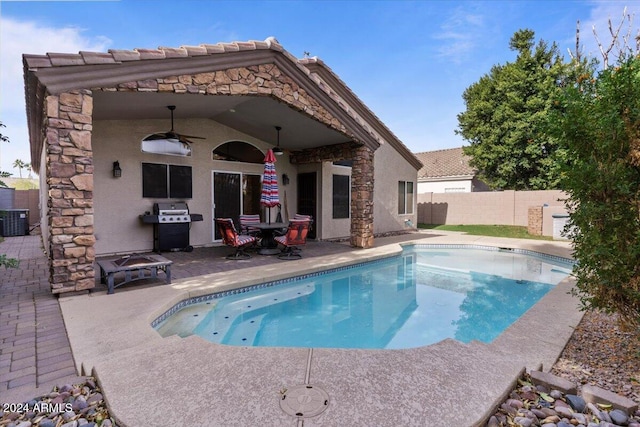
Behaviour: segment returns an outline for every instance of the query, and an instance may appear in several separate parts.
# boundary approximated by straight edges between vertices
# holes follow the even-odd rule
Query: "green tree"
[[[518,52],[515,62],[493,66],[491,71],[465,90],[463,96],[466,106],[466,111],[458,115],[459,129],[455,131],[471,144],[464,147],[464,152],[471,157],[471,165],[477,168],[482,179],[494,189],[536,190],[557,188],[559,181],[559,163],[564,159],[564,151],[558,147],[557,140],[549,136],[546,127],[548,114],[552,107],[553,100],[558,96],[567,77],[568,67],[562,60],[555,44],[549,46],[542,40],[534,47],[534,33],[531,29],[518,30],[510,39],[510,49]]]
[[[580,298],[584,309],[601,309],[607,312],[617,312],[630,324],[640,325],[640,59],[635,56],[619,59],[617,64],[597,72],[595,66],[579,67],[580,73],[575,84],[567,88],[551,117],[556,136],[562,141],[568,151],[570,160],[564,166],[561,187],[570,195],[567,204],[570,214],[570,236],[574,243],[574,255],[579,262],[573,271],[578,281],[573,293]]]
[[[6,268],[17,268],[19,264],[19,260],[13,258],[9,258],[4,254],[0,254],[0,266],[4,266]],[[8,143],[10,139],[6,136],[0,133],[0,142],[4,142]],[[11,175],[6,172],[0,172],[0,177],[7,177]],[[0,187],[7,187],[5,183],[0,180]],[[0,121],[0,127],[5,127],[5,125]],[[0,237],[0,242],[2,239]]]
[[[8,143],[10,139],[6,136],[0,133],[0,143]],[[11,176],[11,174],[7,172],[1,171],[0,172],[0,178],[6,178],[10,176]],[[0,181],[0,187],[2,187],[7,188],[7,187],[6,183],[1,180]],[[5,127],[6,127],[1,121],[0,124],[0,128]]]
[[[28,164],[23,161],[19,159],[16,159],[13,164],[14,169],[15,168],[18,168],[19,172],[19,177],[22,178],[22,172],[21,174],[22,169],[24,169],[28,167]]]

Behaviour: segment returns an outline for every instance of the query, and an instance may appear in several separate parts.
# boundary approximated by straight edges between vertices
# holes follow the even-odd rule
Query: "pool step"
[[[225,344],[232,345],[245,345],[249,346],[253,345],[261,325],[263,318],[267,315],[265,313],[240,322],[233,330],[230,336],[225,338]]]

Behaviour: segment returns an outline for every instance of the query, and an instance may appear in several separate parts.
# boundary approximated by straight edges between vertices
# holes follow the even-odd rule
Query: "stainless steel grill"
[[[187,204],[183,202],[176,202],[174,203],[155,203],[153,206],[153,214],[147,212],[143,215],[139,215],[144,224],[153,224],[154,230],[153,235],[154,251],[159,253],[163,251],[190,251],[193,249],[189,242],[191,221],[203,221],[202,214],[190,214],[189,209]]]
[[[191,222],[188,206],[186,203],[156,203],[154,206],[154,214],[158,216],[158,223],[187,223]]]

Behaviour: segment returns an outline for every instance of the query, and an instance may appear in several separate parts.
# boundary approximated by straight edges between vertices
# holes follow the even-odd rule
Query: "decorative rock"
[[[582,413],[585,410],[586,404],[585,400],[581,397],[576,395],[571,394],[567,394],[565,397],[567,401],[574,410],[576,412]]]
[[[43,419],[45,420],[41,420],[39,424],[39,427],[55,427],[56,425],[52,420],[48,419]]]
[[[587,423],[587,419],[585,415],[581,413],[574,413],[572,418],[578,422],[578,424],[586,425]]]
[[[541,419],[543,419],[547,417],[548,415],[544,413],[541,409],[533,408],[532,407],[531,412],[537,417]]]
[[[629,418],[626,412],[623,411],[619,409],[613,409],[609,414],[610,417],[612,421],[616,424],[623,426],[627,426],[629,423]]]
[[[563,395],[563,394],[561,391],[553,389],[548,395],[555,399],[561,399]]]
[[[72,411],[67,411],[62,414],[62,417],[64,421],[68,421],[72,419],[76,414]]]
[[[515,417],[514,420],[514,422],[518,425],[522,427],[530,427],[532,424],[533,423],[531,419],[523,417]]]
[[[83,396],[78,396],[73,403],[72,409],[75,411],[81,410],[87,407],[88,405],[87,401],[86,400]]]
[[[638,405],[633,401],[618,394],[587,384],[582,387],[582,396],[587,402],[598,403],[604,403],[611,404],[614,408],[623,410],[627,413],[632,413],[638,410]]]
[[[568,393],[575,394],[577,390],[576,386],[571,382],[563,378],[558,377],[546,372],[538,371],[531,371],[530,374],[532,380],[536,385],[541,384],[550,389],[555,389],[559,390],[564,393]]]
[[[516,409],[520,409],[522,408],[524,404],[520,400],[514,399],[510,399],[506,401],[506,404]]]
[[[557,427],[573,427],[573,425],[564,421],[560,421],[557,425]]]
[[[562,407],[556,407],[556,410],[559,416],[561,417],[565,417],[569,419],[571,419],[573,416],[573,411],[569,408],[564,407],[560,406]]]

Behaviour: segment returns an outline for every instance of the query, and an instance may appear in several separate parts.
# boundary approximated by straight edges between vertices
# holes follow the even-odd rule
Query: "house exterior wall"
[[[95,215],[96,253],[100,255],[136,251],[147,251],[153,249],[153,225],[141,223],[139,216],[146,211],[151,211],[155,202],[184,201],[188,203],[190,212],[203,214],[204,220],[191,223],[190,244],[197,247],[213,244],[212,171],[249,173],[262,176],[264,164],[257,164],[212,160],[212,152],[216,147],[229,141],[241,141],[249,143],[266,152],[271,145],[213,121],[205,119],[180,119],[180,127],[188,129],[191,134],[206,137],[206,140],[197,140],[192,145],[192,156],[184,157],[145,153],[141,152],[141,139],[147,135],[167,127],[166,120],[112,121],[95,121],[93,131],[95,175],[94,196]],[[187,200],[142,198],[142,162],[192,166],[193,197]],[[292,175],[293,168],[288,164],[287,156],[278,156],[276,166],[280,186],[283,172]],[[112,178],[113,161],[119,161],[122,172],[122,178]]]
[[[388,144],[382,144],[375,153],[374,216],[374,233],[378,234],[409,229],[417,227],[417,170],[413,167],[392,147]],[[409,181],[414,183],[414,191],[413,214],[398,214],[398,181]],[[411,227],[406,221],[411,221]]]
[[[472,182],[470,178],[465,180],[455,180],[420,182],[418,184],[418,193],[440,193],[463,192],[472,192]]]

